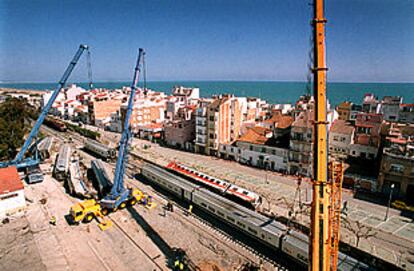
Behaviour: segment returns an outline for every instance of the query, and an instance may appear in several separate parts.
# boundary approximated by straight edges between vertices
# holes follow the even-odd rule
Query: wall
[[[3,217],[8,214],[12,214],[20,210],[24,209],[26,205],[25,200],[24,194],[24,190],[19,190],[17,191],[1,195],[0,196],[0,217]],[[5,198],[9,196],[16,194],[17,194],[17,196],[9,198]]]

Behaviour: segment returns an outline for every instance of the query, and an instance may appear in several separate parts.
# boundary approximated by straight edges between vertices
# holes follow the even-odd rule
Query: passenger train
[[[56,130],[61,132],[65,132],[67,131],[67,127],[65,123],[62,121],[58,119],[51,117],[46,117],[44,121],[44,124]]]
[[[63,181],[68,178],[69,174],[69,170],[71,153],[71,147],[66,144],[62,146],[61,147],[58,154],[56,158],[55,166],[53,174],[56,179],[60,181]]]
[[[96,156],[100,157],[107,161],[111,161],[115,159],[116,157],[116,149],[108,146],[97,141],[88,139],[85,143],[84,148],[89,152],[95,155]]]
[[[305,268],[308,264],[308,236],[292,229],[288,229],[285,225],[251,210],[239,205],[195,184],[189,182],[160,167],[150,164],[145,164],[142,168],[141,175],[150,182],[173,194],[178,198],[192,204],[205,212],[214,216],[219,220],[224,222],[272,249],[280,251],[287,255]],[[375,270],[375,269],[343,253],[339,253],[338,270],[348,271],[349,270]]]
[[[177,173],[181,176],[189,180],[205,186],[224,195],[228,198],[236,202],[241,204],[246,207],[254,209],[258,207],[262,200],[260,196],[254,192],[250,191],[226,181],[213,177],[201,172],[195,170],[182,164],[174,162],[170,162],[166,167],[168,169]]]

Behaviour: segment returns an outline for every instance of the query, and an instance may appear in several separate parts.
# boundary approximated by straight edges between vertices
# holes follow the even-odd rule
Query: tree
[[[30,119],[36,116],[35,110],[29,106],[26,100],[22,99],[12,98],[8,98],[4,103],[0,104],[0,160],[11,160],[16,156],[18,148],[20,148],[24,141],[24,135],[28,132],[29,128]]]
[[[368,239],[377,235],[377,233],[373,228],[366,225],[365,225],[358,220],[356,221],[350,220],[346,217],[342,217],[343,225],[346,229],[350,231],[355,237],[356,241],[356,247],[358,247],[361,239]]]

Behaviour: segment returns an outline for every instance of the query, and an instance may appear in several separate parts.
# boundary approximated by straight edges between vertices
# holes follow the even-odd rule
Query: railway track
[[[194,227],[200,230],[211,238],[232,251],[246,261],[252,263],[259,265],[262,263],[268,263],[277,270],[287,270],[287,269],[275,261],[251,248],[251,247],[236,239],[224,231],[216,227],[209,221],[198,216],[192,215],[184,215],[187,213],[187,209],[180,205],[179,203],[174,206],[179,209],[183,215],[179,217],[181,218]],[[171,198],[162,193],[153,189],[151,192],[159,197],[158,202],[161,198],[167,201]],[[135,188],[139,188],[136,183],[136,181],[132,181],[128,179],[126,182],[129,185]],[[129,168],[126,171],[130,178],[134,179],[133,176],[134,175]],[[247,256],[246,253],[255,255],[255,257]],[[242,252],[232,246],[238,246],[236,247],[244,251]]]
[[[116,220],[109,216],[106,217],[111,220],[113,224],[132,245],[137,249],[144,254],[146,258],[152,262],[158,269],[159,270],[164,270],[145,250],[144,248],[137,243],[131,235],[126,232],[123,228]],[[59,132],[52,130],[51,128],[42,126],[47,133],[58,138],[63,141],[66,141],[68,136]],[[76,199],[70,196],[66,195],[67,198],[74,204],[78,202]],[[108,264],[102,261],[104,260],[98,258],[102,263],[105,267]],[[109,166],[113,166],[112,164]],[[57,185],[56,182],[55,185]]]

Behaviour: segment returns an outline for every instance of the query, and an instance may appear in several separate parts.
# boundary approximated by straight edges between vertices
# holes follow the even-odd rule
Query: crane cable
[[[312,31],[312,29],[310,33],[309,40],[309,49],[308,56],[307,71],[307,75],[306,94],[309,98],[312,94],[312,84],[313,73],[314,53],[314,40]],[[313,3],[308,3],[311,8],[311,12],[314,12],[312,11],[313,7]],[[311,29],[313,28],[312,23],[311,25]]]
[[[145,57],[146,53],[144,51],[143,56],[143,81],[144,87],[143,85],[144,93],[145,97],[147,94],[147,89],[146,74],[146,69],[147,71]]]
[[[93,88],[92,74],[91,61],[91,54],[89,48],[87,50],[87,63],[88,75],[89,83],[88,81],[89,85],[89,90],[92,90]]]

